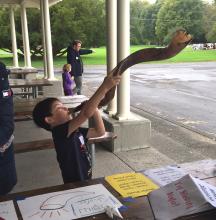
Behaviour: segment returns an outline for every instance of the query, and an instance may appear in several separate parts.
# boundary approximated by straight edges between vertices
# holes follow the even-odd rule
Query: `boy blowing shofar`
[[[99,111],[97,107],[108,91],[115,86],[120,83],[121,75],[111,76],[106,77],[101,85],[97,90],[93,96],[85,103],[80,112],[76,117],[72,117],[68,110],[58,99],[54,98],[48,98],[38,103],[35,107],[33,111],[33,120],[38,126],[43,128],[52,132],[53,139],[57,155],[57,159],[60,167],[64,183],[67,183],[77,181],[82,181],[91,178],[92,173],[91,166],[90,155],[86,146],[87,139],[104,135],[105,131],[104,125]],[[93,117],[94,123],[94,128],[82,128],[80,127],[89,117]]]

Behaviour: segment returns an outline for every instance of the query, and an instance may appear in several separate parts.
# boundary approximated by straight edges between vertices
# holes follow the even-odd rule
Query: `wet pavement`
[[[216,94],[215,90],[216,84],[216,62],[205,62],[201,63],[164,64],[143,64],[137,65],[131,68],[130,78],[131,86],[131,106],[143,111],[150,113],[156,116],[161,117],[167,120],[198,132],[211,138],[216,138]],[[102,80],[106,73],[105,66],[93,67],[89,66],[85,68],[84,81],[90,90],[94,91],[102,81]]]

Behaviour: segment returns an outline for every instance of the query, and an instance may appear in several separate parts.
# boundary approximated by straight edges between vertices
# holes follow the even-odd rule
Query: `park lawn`
[[[161,61],[155,61],[158,63],[171,63],[190,62],[199,62],[204,61],[202,62],[211,61],[216,61],[216,50],[193,50],[190,45],[184,49],[184,50],[174,57],[173,58]],[[85,65],[105,65],[106,63],[106,49],[105,47],[101,47],[99,48],[92,48],[97,52],[87,55],[83,55],[83,61]],[[12,55],[4,52],[0,51],[0,60],[4,62],[8,66],[12,66]],[[60,68],[66,63],[66,55],[62,57],[58,57],[54,58],[54,66]],[[42,57],[38,57],[40,58],[32,59],[32,66],[38,68],[44,67],[43,66],[43,61]],[[154,47],[152,46],[143,46],[138,45],[134,46],[131,46],[131,53],[141,49],[149,47]],[[24,65],[23,60],[19,59],[19,65],[22,66]]]
[[[184,50],[174,57],[167,60],[161,61],[159,62],[163,63],[172,62],[172,63],[187,62],[199,62],[216,61],[216,50],[194,50],[190,47],[188,47],[184,49]]]

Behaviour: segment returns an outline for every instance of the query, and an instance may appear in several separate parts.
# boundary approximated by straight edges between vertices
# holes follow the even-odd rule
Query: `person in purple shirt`
[[[69,96],[74,95],[74,91],[73,91],[72,87],[74,83],[74,82],[70,74],[71,70],[71,65],[69,64],[65,64],[63,67],[62,79],[63,81],[63,87],[65,96]]]

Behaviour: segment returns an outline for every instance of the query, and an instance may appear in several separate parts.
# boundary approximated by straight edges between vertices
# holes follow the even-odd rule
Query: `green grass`
[[[216,61],[216,50],[198,50],[194,51],[191,47],[192,46],[189,46],[186,48],[176,56],[170,59],[161,61],[157,61],[157,63],[172,63],[187,62],[191,62],[212,61]],[[99,48],[95,48],[93,49],[97,52],[92,54],[81,56],[83,57],[83,61],[85,65],[102,65],[106,64],[106,49],[105,47],[101,47]],[[0,50],[0,60],[4,62],[7,66],[12,66],[12,54],[9,54],[4,52]],[[57,67],[61,68],[66,62],[66,56],[62,56],[64,57],[58,57],[54,59],[54,66]],[[37,67],[35,68],[43,67],[43,60],[41,56],[40,58],[34,59],[32,61],[32,66]],[[131,53],[144,48],[147,48],[147,46],[142,46],[138,45],[140,46],[131,46]],[[24,65],[23,60],[19,59],[19,65],[22,66]]]
[[[166,62],[168,61],[173,63],[184,62],[193,62],[210,61],[216,61],[216,50],[194,50],[190,47],[187,47],[180,53],[176,56],[166,61],[162,61],[162,62]]]

